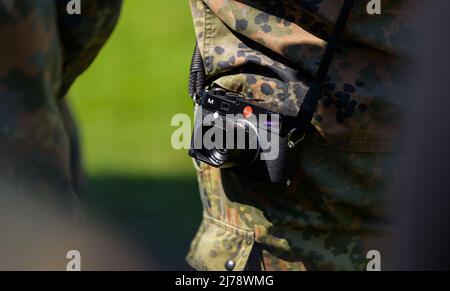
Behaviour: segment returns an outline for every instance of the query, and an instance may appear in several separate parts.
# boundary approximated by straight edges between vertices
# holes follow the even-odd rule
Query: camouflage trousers
[[[318,134],[307,138],[298,150],[296,175],[292,186],[288,188],[260,183],[226,170],[222,171],[203,164],[199,168],[198,176],[202,201],[204,209],[204,218],[187,257],[188,263],[197,270],[246,270],[250,262],[261,270],[365,270],[368,262],[367,253],[371,250],[379,251],[383,259],[383,266],[387,265],[390,259],[389,242],[391,224],[389,220],[392,190],[389,186],[394,169],[393,164],[395,154],[382,152],[349,152],[328,147]]]

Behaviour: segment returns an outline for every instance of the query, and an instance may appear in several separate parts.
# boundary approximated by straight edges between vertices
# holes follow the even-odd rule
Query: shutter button
[[[227,271],[233,271],[236,265],[234,261],[232,260],[230,260],[226,262],[225,267]]]

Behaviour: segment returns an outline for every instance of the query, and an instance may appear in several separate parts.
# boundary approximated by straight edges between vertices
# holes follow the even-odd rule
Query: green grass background
[[[188,1],[171,1],[125,0],[121,19],[112,37],[91,68],[78,79],[71,93],[71,100],[80,124],[84,139],[85,162],[89,172],[94,174],[112,171],[116,173],[172,176],[192,175],[191,163],[186,157],[185,152],[173,151],[170,145],[171,128],[170,122],[173,115],[181,112],[190,113],[192,106],[187,94],[187,84],[189,64],[194,44],[194,35]]]
[[[171,148],[170,140],[173,129],[170,123],[172,116],[178,113],[192,113],[192,104],[187,93],[188,72],[195,39],[188,1],[173,1],[125,0],[120,21],[111,38],[89,70],[79,78],[70,93],[70,102],[79,126],[84,156],[83,161],[88,177],[87,189],[83,195],[87,206],[95,212],[104,214],[137,233],[137,239],[144,244],[157,269],[183,269],[185,253],[199,223],[201,211],[194,170],[186,151],[176,151]]]

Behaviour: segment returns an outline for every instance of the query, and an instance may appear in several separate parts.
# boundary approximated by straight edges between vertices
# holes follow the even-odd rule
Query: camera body
[[[247,99],[234,92],[227,91],[221,88],[215,88],[201,91],[196,108],[195,125],[189,155],[199,161],[203,162],[214,167],[229,170],[265,183],[273,183],[287,186],[291,186],[295,163],[295,147],[305,136],[300,136],[296,126],[296,117],[282,114],[275,112],[270,104],[251,99]]]

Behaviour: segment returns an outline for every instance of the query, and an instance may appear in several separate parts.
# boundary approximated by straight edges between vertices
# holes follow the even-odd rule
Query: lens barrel
[[[250,165],[258,158],[260,151],[259,142],[259,138],[257,130],[254,126],[245,120],[237,120],[233,121],[227,121],[226,127],[222,128],[216,127],[214,130],[221,131],[223,135],[222,144],[209,149],[204,146],[200,149],[194,149],[193,154],[196,158],[215,167],[222,168],[230,168]],[[205,132],[212,129],[213,126],[199,126],[194,133],[194,138],[202,138],[202,143]]]

